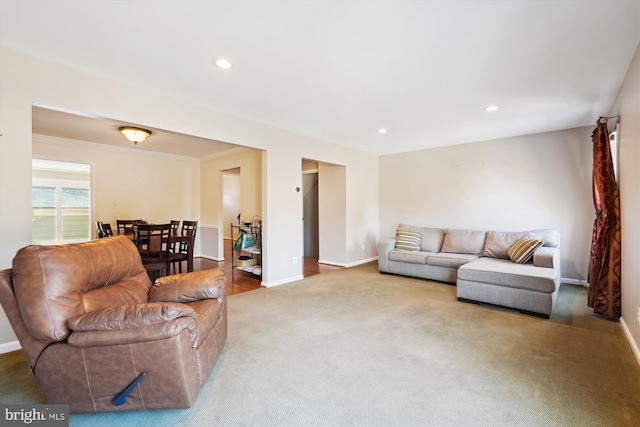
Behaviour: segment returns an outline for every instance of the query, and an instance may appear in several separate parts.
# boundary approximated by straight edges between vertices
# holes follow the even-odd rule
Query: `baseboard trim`
[[[8,353],[14,351],[21,349],[21,346],[18,340],[14,340],[16,341],[7,342],[7,343],[0,344],[0,354]]]
[[[360,260],[350,263],[342,263],[324,260],[318,260],[318,263],[323,264],[337,266],[347,268],[353,267],[359,265],[365,264],[370,262],[378,260],[378,256],[377,256],[366,259]]]
[[[561,283],[581,286],[586,287],[588,286],[588,282],[586,280],[567,278],[561,278]]]
[[[198,257],[200,258],[204,258],[209,260],[218,261],[216,262],[221,262],[225,260],[224,258],[218,258],[205,255],[199,255]]]
[[[262,282],[261,285],[268,288],[268,287],[272,287],[286,284],[304,279],[304,275],[297,275],[299,276],[295,276],[280,280],[271,282]]]
[[[620,323],[624,333],[630,345],[638,363],[640,366],[640,350],[635,342],[631,333],[626,324],[626,323],[623,318],[620,318]]]

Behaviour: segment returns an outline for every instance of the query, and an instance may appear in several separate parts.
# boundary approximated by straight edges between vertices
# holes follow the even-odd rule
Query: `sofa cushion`
[[[521,264],[528,262],[533,256],[534,251],[543,245],[543,241],[535,238],[533,233],[527,233],[526,235],[517,240],[514,244],[509,247],[508,252],[509,257],[513,262]]]
[[[527,234],[524,232],[513,232],[487,231],[482,256],[495,258],[510,259],[507,251],[511,245],[512,245],[520,238]]]
[[[442,252],[438,253],[428,253],[426,257],[426,261],[428,265],[453,268],[457,268],[464,264],[479,258],[475,255],[465,254],[443,253]]]
[[[537,267],[531,264],[517,264],[507,260],[483,257],[463,265],[458,270],[458,278],[463,280],[493,284],[498,286],[502,286],[521,289],[526,289],[540,292],[551,293],[555,291],[555,281],[557,273],[555,269]]]
[[[485,231],[467,230],[450,229],[446,228],[445,233],[444,240],[441,252],[452,253],[481,255],[483,250],[486,232]]]
[[[388,257],[390,261],[396,261],[417,264],[426,264],[427,253],[425,252],[397,250],[393,250],[389,252]]]
[[[395,248],[396,250],[411,251],[419,251],[420,249],[421,234],[420,233],[408,230],[404,230],[398,229],[396,232],[396,239]]]
[[[421,251],[430,252],[440,252],[444,238],[444,229],[438,228],[421,227],[404,224],[399,224],[398,229],[417,232],[421,234],[421,244],[420,242]]]

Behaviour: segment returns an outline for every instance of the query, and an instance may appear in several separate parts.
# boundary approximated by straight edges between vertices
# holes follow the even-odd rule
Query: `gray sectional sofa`
[[[468,230],[421,227],[400,223],[397,235],[399,239],[384,239],[379,242],[378,255],[379,272],[402,275],[457,284],[458,301],[488,303],[517,309],[523,312],[547,318],[551,315],[560,284],[561,274],[558,230],[553,229],[513,232]],[[513,262],[509,253],[515,256],[513,243],[536,240],[538,244],[527,255],[533,254],[529,261],[522,263]],[[397,243],[408,233],[412,235],[416,247],[409,250]]]

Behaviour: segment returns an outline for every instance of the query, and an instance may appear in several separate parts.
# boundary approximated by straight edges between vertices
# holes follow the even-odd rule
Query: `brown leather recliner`
[[[72,413],[139,410],[165,408],[188,408],[192,405],[224,347],[227,335],[226,278],[220,268],[164,277],[156,285],[152,285],[135,246],[127,236],[117,236],[88,242],[58,246],[28,246],[19,251],[13,261],[13,268],[0,271],[0,301],[20,342],[47,402],[54,404],[68,404]]]

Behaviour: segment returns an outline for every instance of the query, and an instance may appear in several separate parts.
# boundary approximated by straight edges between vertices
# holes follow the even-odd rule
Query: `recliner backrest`
[[[29,331],[38,340],[51,342],[64,340],[70,333],[67,323],[68,319],[98,309],[147,302],[151,283],[135,246],[125,235],[77,244],[54,246],[29,246],[19,250],[13,261],[13,285],[20,312]]]

